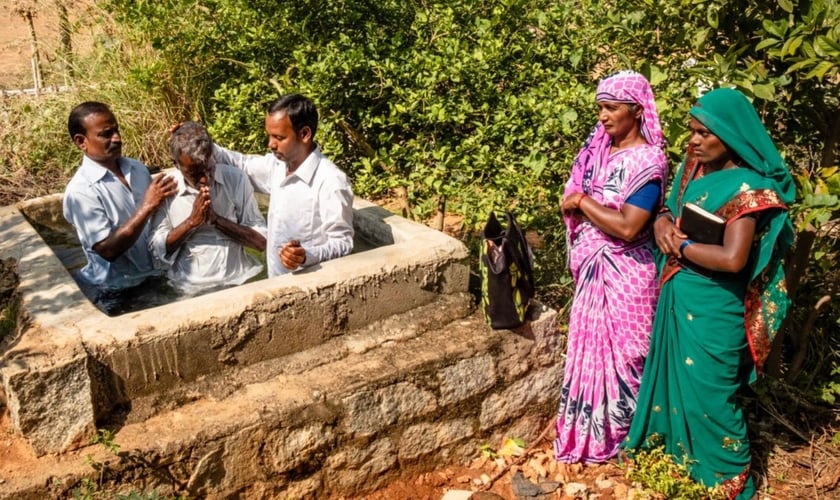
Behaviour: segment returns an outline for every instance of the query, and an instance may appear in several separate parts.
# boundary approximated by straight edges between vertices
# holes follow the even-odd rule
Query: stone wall
[[[296,355],[270,380],[247,385],[222,400],[204,398],[141,422],[121,427],[114,438],[121,448],[119,458],[96,446],[79,451],[76,467],[65,454],[58,468],[54,457],[41,457],[26,479],[0,484],[0,493],[22,498],[64,497],[84,476],[97,477],[81,457],[106,464],[103,489],[181,494],[194,498],[322,498],[361,493],[381,486],[398,476],[474,457],[482,444],[497,445],[504,436],[533,440],[555,414],[562,379],[564,340],[558,333],[555,311],[536,305],[532,307],[532,321],[516,331],[490,330],[477,312],[428,332],[416,329],[407,316],[400,317],[410,335],[376,325],[369,330]],[[331,350],[346,353],[340,358],[320,365],[306,360],[326,358]],[[434,307],[447,307],[439,304],[414,312],[416,318],[435,314]]]

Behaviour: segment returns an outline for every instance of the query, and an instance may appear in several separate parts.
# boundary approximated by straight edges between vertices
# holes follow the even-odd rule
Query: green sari
[[[721,485],[729,498],[751,498],[755,490],[749,471],[751,458],[746,422],[735,393],[759,374],[769,351],[770,343],[784,316],[789,302],[785,291],[782,258],[792,241],[792,227],[785,208],[793,196],[793,183],[781,182],[790,176],[774,146],[772,151],[763,151],[762,160],[778,158],[778,162],[769,167],[753,158],[748,166],[718,171],[699,178],[695,177],[699,165],[688,156],[679,169],[666,204],[673,214],[680,214],[684,203],[692,202],[723,217],[729,223],[743,216],[755,217],[757,225],[749,262],[739,273],[712,272],[686,262],[657,253],[661,290],[653,326],[650,349],[643,373],[636,414],[622,448],[632,456],[632,450],[664,445],[665,451],[686,464],[693,478],[707,486]],[[752,117],[740,104],[741,97],[760,125],[756,112],[742,95],[732,96],[728,88],[722,97],[720,88],[703,97],[691,113],[748,163],[744,134],[712,127],[710,113],[728,125],[734,122],[723,119],[728,109],[734,109],[737,119],[749,122]],[[755,139],[746,144],[755,150]]]

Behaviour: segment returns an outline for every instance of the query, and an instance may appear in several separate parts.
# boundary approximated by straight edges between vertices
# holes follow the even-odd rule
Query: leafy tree
[[[279,92],[299,91],[315,97],[323,114],[322,146],[353,175],[358,192],[371,196],[401,193],[406,214],[425,219],[446,202],[473,226],[492,208],[507,207],[512,199],[527,222],[556,201],[557,188],[574,152],[592,121],[578,122],[578,109],[591,100],[593,84],[586,71],[597,60],[574,42],[582,33],[557,27],[587,24],[575,7],[544,1],[536,3],[518,0],[485,4],[468,0],[414,4],[399,2],[320,2],[277,6],[274,2],[215,1],[192,8],[193,2],[132,2],[114,0],[109,3],[120,19],[137,27],[136,34],[162,53],[160,67],[143,69],[161,90],[202,104],[196,106],[220,141],[248,150],[262,148],[262,105]]]

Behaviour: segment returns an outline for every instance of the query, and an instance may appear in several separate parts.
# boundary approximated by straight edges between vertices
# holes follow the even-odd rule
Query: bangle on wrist
[[[680,257],[685,258],[684,252],[687,247],[695,243],[694,241],[690,239],[685,239],[681,244],[679,248]]]
[[[576,207],[576,209],[580,209],[581,205],[583,199],[587,197],[587,195],[585,194],[583,194],[577,198]]]
[[[660,212],[656,215],[655,220],[657,220],[662,217],[667,217],[673,224],[675,220],[670,210],[666,210]]]

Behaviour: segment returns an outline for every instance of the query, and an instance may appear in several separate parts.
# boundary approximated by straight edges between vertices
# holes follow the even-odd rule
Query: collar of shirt
[[[174,171],[178,188],[178,195],[182,196],[186,194],[197,194],[199,191],[191,187],[186,184],[184,177],[181,171],[176,168]],[[213,175],[213,184],[225,185],[224,178],[219,168],[215,167]]]
[[[84,155],[79,172],[88,182],[95,183],[101,180],[109,174],[112,175],[110,170],[101,164]],[[124,176],[129,179],[130,167],[128,163],[124,158],[119,158],[118,163]]]
[[[297,177],[306,184],[310,184],[315,174],[321,158],[322,154],[319,147],[316,145],[312,152],[307,157],[301,165],[290,175],[286,177],[286,181],[293,177]],[[288,163],[285,168],[288,169]]]

